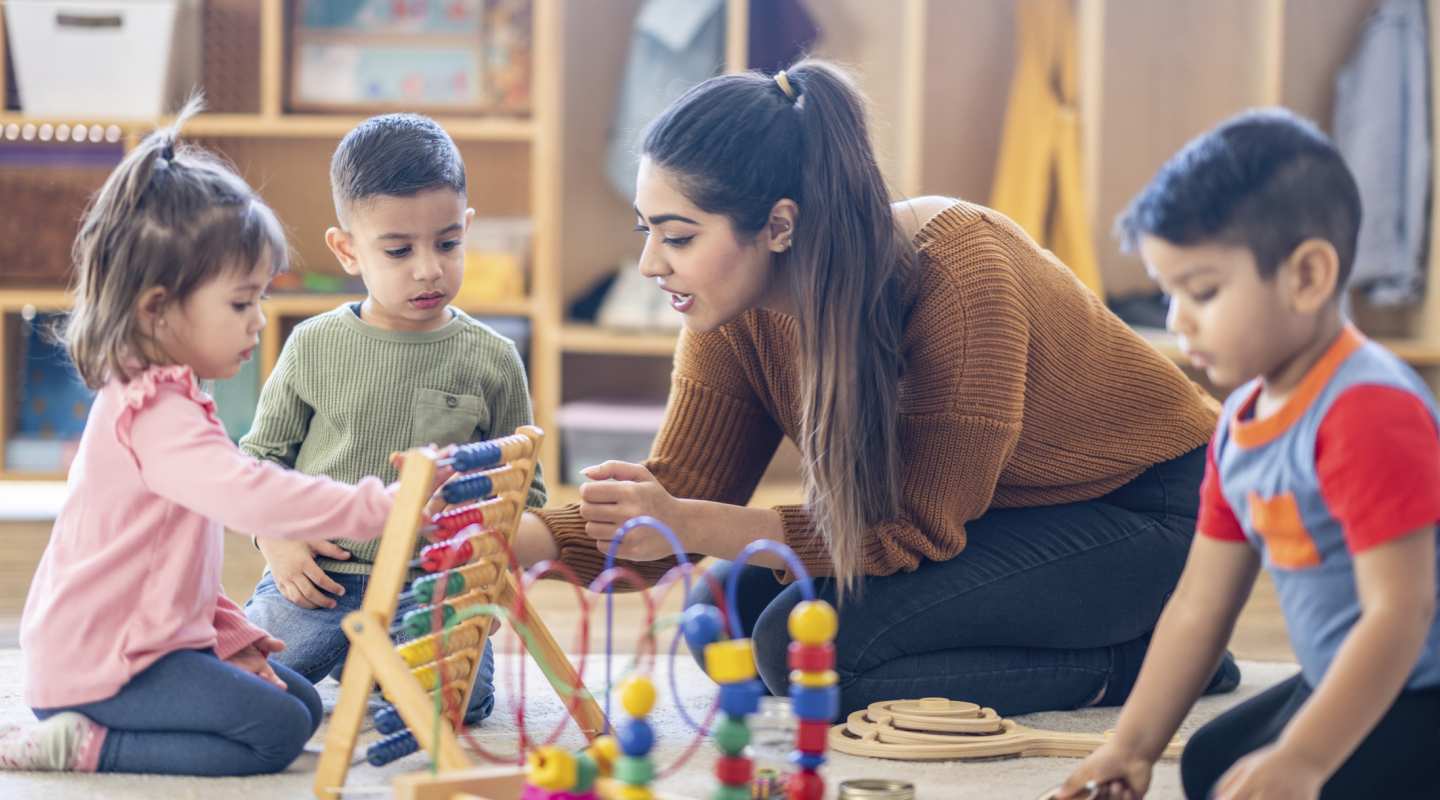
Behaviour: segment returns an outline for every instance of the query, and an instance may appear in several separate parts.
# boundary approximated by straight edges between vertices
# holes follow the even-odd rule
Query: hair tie
[[[785,71],[781,70],[774,75],[773,79],[787,99],[793,103],[797,100],[797,95]]]

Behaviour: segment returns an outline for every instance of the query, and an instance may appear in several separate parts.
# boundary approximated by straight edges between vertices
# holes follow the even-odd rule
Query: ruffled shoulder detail
[[[152,366],[134,376],[121,387],[121,395],[125,403],[130,409],[139,410],[151,401],[158,393],[163,386],[172,385],[178,388],[187,396],[205,409],[206,413],[213,416],[215,405],[213,399],[200,388],[191,367],[182,365],[170,365],[166,366]]]
[[[200,388],[192,369],[185,365],[151,366],[137,373],[130,380],[118,386],[122,404],[116,420],[116,433],[120,441],[128,447],[130,443],[129,429],[134,417],[156,398],[162,390],[177,391],[195,403],[200,409],[209,423],[223,427],[216,414],[216,406],[214,400]]]

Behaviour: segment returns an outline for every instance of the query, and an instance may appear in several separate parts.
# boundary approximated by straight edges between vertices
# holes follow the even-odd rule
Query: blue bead
[[[616,738],[624,754],[631,757],[638,758],[649,754],[654,744],[654,733],[648,722],[642,719],[632,719],[620,724],[616,729]]]
[[[493,486],[489,475],[478,474],[463,477],[444,484],[442,495],[446,502],[453,505],[469,500],[486,497],[491,493]]]
[[[367,751],[367,761],[373,766],[382,766],[418,751],[419,743],[411,733],[405,731],[385,738],[370,745]]]
[[[789,761],[803,771],[815,772],[826,763],[826,756],[822,753],[806,753],[799,751],[792,751],[789,757]]]
[[[681,624],[686,641],[692,652],[701,653],[706,645],[711,644],[719,638],[723,630],[723,618],[718,608],[707,604],[695,604],[684,611]]]
[[[375,710],[373,717],[376,730],[383,734],[392,734],[407,729],[397,710],[391,705],[387,704]]]
[[[790,690],[793,713],[801,721],[830,722],[839,715],[839,686],[832,686],[820,688],[804,687],[792,684]]]
[[[759,707],[760,698],[763,693],[763,685],[758,681],[752,680],[733,684],[722,685],[720,688],[719,703],[721,711],[731,717],[742,718],[757,712]]]
[[[499,463],[501,459],[501,451],[499,446],[491,442],[482,442],[461,446],[455,450],[453,467],[458,472],[468,472],[474,470],[493,466]]]

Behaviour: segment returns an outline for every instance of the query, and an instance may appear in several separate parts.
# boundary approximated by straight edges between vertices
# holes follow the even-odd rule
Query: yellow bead
[[[621,688],[621,704],[627,713],[633,718],[640,718],[646,716],[653,708],[656,697],[656,691],[652,681],[646,676],[636,676],[627,680]]]
[[[654,796],[652,790],[648,787],[628,785],[620,785],[613,795],[616,800],[654,800]]]
[[[838,681],[838,674],[833,670],[828,670],[821,672],[812,672],[793,670],[790,674],[790,683],[796,685],[807,688],[824,688],[835,685]]]
[[[819,645],[832,641],[838,629],[838,617],[832,606],[822,600],[800,602],[793,608],[788,618],[788,629],[793,639],[804,644]]]
[[[707,645],[704,650],[706,671],[715,682],[721,684],[730,684],[754,679],[757,674],[754,661],[752,642],[748,639],[736,639],[716,642]]]
[[[620,749],[617,740],[611,735],[602,735],[594,739],[587,751],[596,763],[601,775],[607,776],[611,774],[614,765],[620,754]]]
[[[577,779],[577,766],[574,756],[562,748],[546,746],[531,752],[527,760],[529,782],[536,787],[552,791],[566,791],[574,787]]]

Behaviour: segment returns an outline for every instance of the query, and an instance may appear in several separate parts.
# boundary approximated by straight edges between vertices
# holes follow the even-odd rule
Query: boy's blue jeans
[[[348,651],[349,641],[341,628],[342,618],[361,607],[369,575],[327,572],[330,578],[345,587],[345,595],[330,595],[337,602],[334,608],[305,609],[296,605],[282,595],[268,571],[257,585],[252,596],[245,606],[247,618],[287,644],[285,650],[270,657],[273,663],[283,664],[315,684],[331,673],[338,679]],[[494,660],[491,642],[487,639],[465,719],[466,725],[475,725],[490,715],[494,706]],[[403,595],[396,612],[396,620],[415,608],[415,604]]]
[[[273,773],[284,769],[296,758],[319,725],[324,712],[316,689],[294,672],[272,662],[273,669],[289,688],[284,692],[244,670],[219,660],[212,650],[182,650],[169,653],[132,678],[116,695],[101,701],[65,708],[34,709],[35,716],[42,720],[62,711],[78,711],[108,729],[98,765],[99,772],[178,774],[206,776],[238,776]]]

